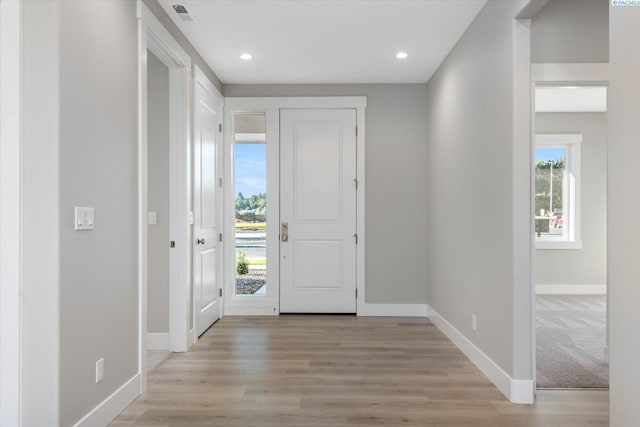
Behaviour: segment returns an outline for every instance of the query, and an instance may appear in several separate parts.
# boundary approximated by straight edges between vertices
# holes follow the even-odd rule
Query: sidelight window
[[[236,114],[234,120],[234,167],[235,213],[236,284],[235,291],[236,295],[245,295],[266,296],[266,279],[267,259],[266,255],[267,219],[267,192],[266,180],[267,172],[266,131],[266,119],[265,114]]]

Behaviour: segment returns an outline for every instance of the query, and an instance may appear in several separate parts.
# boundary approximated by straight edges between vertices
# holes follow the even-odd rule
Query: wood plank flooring
[[[278,317],[225,317],[212,327],[189,352],[173,354],[149,376],[148,391],[113,421],[112,426],[246,426],[250,427],[323,426],[608,426],[608,400],[606,396],[593,394],[585,399],[579,395],[556,398],[548,394],[535,405],[512,405],[491,383],[427,318],[383,318],[346,316],[286,315]]]

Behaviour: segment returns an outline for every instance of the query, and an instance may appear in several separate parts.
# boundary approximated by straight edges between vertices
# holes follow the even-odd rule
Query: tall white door
[[[280,183],[281,220],[280,241],[280,311],[284,313],[356,313],[356,110],[339,109],[335,110],[281,110]]]
[[[220,154],[222,143],[222,136],[219,126],[221,122],[221,107],[211,95],[199,85],[195,87],[195,113],[194,130],[195,134],[194,159],[194,185],[193,284],[195,316],[195,332],[198,337],[211,326],[220,316],[221,307],[218,290],[221,277],[221,246],[219,242],[220,224],[221,191],[218,186]]]

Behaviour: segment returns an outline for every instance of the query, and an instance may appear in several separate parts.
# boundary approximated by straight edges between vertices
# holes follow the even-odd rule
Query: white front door
[[[304,110],[281,110],[280,133],[280,200],[281,204],[280,257],[280,312],[285,313],[356,313],[356,109],[318,110],[309,109]]]
[[[220,208],[221,204],[218,183],[218,175],[222,137],[219,128],[221,121],[221,107],[212,96],[205,91],[200,85],[196,85],[195,93],[194,150],[194,197],[193,260],[193,284],[195,315],[195,333],[198,337],[211,326],[220,316],[220,301],[218,292],[221,262],[220,258],[221,250],[219,239]]]

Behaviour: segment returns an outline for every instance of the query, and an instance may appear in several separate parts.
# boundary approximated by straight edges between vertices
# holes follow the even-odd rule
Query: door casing
[[[190,264],[190,227],[188,217],[191,206],[189,179],[190,161],[189,154],[191,137],[190,128],[189,89],[191,81],[191,58],[144,4],[139,1],[138,6],[138,111],[139,115],[138,144],[138,234],[139,327],[138,366],[141,381],[141,393],[146,389],[147,377],[146,355],[147,313],[147,297],[148,281],[147,272],[148,254],[147,231],[148,189],[147,92],[147,50],[152,51],[169,69],[170,149],[170,240],[176,243],[170,252],[169,271],[169,351],[185,352],[193,342],[193,329],[189,329],[188,315],[189,289],[191,285]]]

